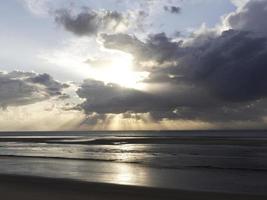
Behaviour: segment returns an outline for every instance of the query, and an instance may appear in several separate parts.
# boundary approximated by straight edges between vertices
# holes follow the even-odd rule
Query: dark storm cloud
[[[4,108],[11,105],[14,106],[29,104],[48,99],[54,96],[60,96],[63,89],[68,86],[66,84],[62,84],[54,80],[53,78],[46,74],[38,74],[31,72],[26,72],[14,71],[9,73],[0,73],[0,104],[2,108]]]
[[[186,76],[190,82],[199,84],[211,91],[215,95],[227,101],[248,101],[258,99],[267,96],[267,70],[266,66],[267,60],[266,38],[254,37],[248,32],[230,30],[223,32],[221,36],[208,42],[209,43],[195,49],[193,48],[187,56],[181,60],[181,65]],[[178,68],[173,70],[179,73],[180,69]]]
[[[266,108],[267,102],[260,100],[252,102],[245,102],[241,103],[233,102],[225,102],[210,95],[205,89],[194,86],[176,87],[175,89],[168,92],[160,91],[162,92],[154,94],[139,91],[134,89],[124,88],[114,84],[104,84],[103,82],[90,80],[86,80],[81,86],[77,93],[82,98],[87,99],[79,106],[89,115],[88,122],[92,123],[92,113],[94,121],[105,118],[106,114],[146,113],[150,113],[151,117],[156,120],[169,119],[198,120],[213,122],[243,121],[250,120],[260,121],[266,114],[267,110]]]
[[[104,47],[119,50],[132,54],[135,58],[136,66],[141,70],[149,71],[150,75],[144,82],[154,85],[160,85],[159,89],[148,93],[126,88],[111,84],[107,85],[101,82],[87,81],[80,88],[78,95],[86,100],[81,106],[88,113],[96,112],[101,114],[114,113],[149,113],[155,119],[160,120],[165,118],[170,119],[189,119],[212,122],[255,121],[261,121],[267,114],[266,104],[267,88],[267,37],[265,33],[267,26],[263,26],[266,12],[262,7],[267,5],[266,1],[252,1],[243,8],[245,9],[231,15],[228,19],[232,29],[225,31],[218,35],[213,32],[206,32],[195,36],[192,42],[187,44],[183,41],[174,41],[163,33],[148,36],[143,42],[134,36],[124,34],[102,35]],[[141,65],[147,62],[153,62],[153,68],[146,68]],[[257,26],[258,20],[262,26]]]
[[[138,67],[140,67],[140,63],[144,62],[153,61],[157,65],[163,64],[166,62],[171,62],[176,61],[178,57],[180,57],[185,54],[185,49],[181,47],[182,42],[172,42],[171,39],[166,36],[165,33],[158,33],[160,34],[149,35],[145,42],[138,40],[135,36],[131,36],[126,34],[114,34],[116,35],[101,34],[104,41],[103,43],[106,48],[115,49],[123,51],[134,55],[135,59],[137,63]],[[141,67],[139,70],[143,70]],[[150,69],[145,69],[148,70]]]
[[[86,99],[84,103],[80,105],[83,110],[89,114],[93,113],[97,113],[101,115],[106,114],[117,114],[130,112],[131,113],[150,113],[154,119],[171,118],[176,118],[178,114],[174,112],[179,106],[183,107],[199,107],[204,105],[207,106],[215,106],[218,102],[203,91],[201,89],[190,86],[175,86],[176,92],[175,90],[167,91],[159,93],[151,93],[140,91],[133,89],[129,88],[125,88],[115,84],[105,84],[100,81],[90,80],[86,80],[81,86],[77,93],[80,97]],[[198,101],[195,99],[198,98]]]
[[[181,12],[181,8],[177,6],[164,6],[163,9],[167,12],[169,12],[173,14],[179,14]]]
[[[129,88],[125,88],[115,84],[105,84],[100,81],[90,80],[86,80],[81,86],[77,93],[81,98],[85,98],[86,100],[81,106],[88,114],[97,113],[101,115],[106,114],[134,113],[149,113],[157,118],[163,118],[164,115],[169,117],[174,116],[172,111],[176,108],[177,102],[171,97],[175,97],[169,94],[163,95],[144,92]],[[190,101],[185,102],[185,99],[180,99],[181,104],[189,105]]]
[[[83,109],[88,112],[96,112],[101,114],[110,113],[123,113],[128,111],[139,112],[143,112],[145,107],[148,111],[151,107],[150,102],[158,99],[141,91],[125,88],[115,84],[105,84],[100,81],[90,80],[86,80],[81,86],[77,93],[81,98],[85,98],[86,100],[82,105]]]
[[[243,11],[239,12],[233,14],[229,16],[228,22],[231,27],[236,30],[250,31],[260,36],[267,36],[267,7],[267,1],[265,0],[250,0],[245,6],[242,10]]]
[[[157,79],[165,79],[166,81],[177,80],[185,81],[190,84],[194,83],[202,86],[218,97],[228,101],[247,101],[256,99],[267,96],[267,79],[266,75],[267,70],[266,66],[267,60],[266,37],[256,37],[252,34],[248,32],[242,31],[229,30],[224,32],[218,37],[207,40],[204,44],[185,48],[178,42],[172,42],[163,34],[150,36],[146,43],[143,43],[137,39],[127,35],[110,35],[104,37],[104,43],[105,47],[119,49],[133,54],[138,61],[147,61],[152,59],[159,63],[166,62],[171,64],[166,68],[160,69],[158,68],[153,70],[149,81]]]
[[[65,9],[60,9],[62,10],[57,10],[55,13],[55,20],[58,24],[62,26],[67,30],[77,35],[82,36],[87,35],[85,36],[90,36],[95,35],[100,32],[103,31],[110,30],[114,31],[121,24],[127,25],[127,21],[123,16],[122,14],[116,11],[100,11],[98,12],[93,10],[87,9],[83,9],[83,11],[76,15],[72,15],[72,11]]]
[[[44,86],[50,95],[60,95],[63,88],[65,88],[70,87],[66,84],[63,84],[54,80],[50,75],[46,74],[39,74],[35,76],[25,80],[32,82],[35,84],[39,84]],[[64,94],[63,96],[65,96]]]

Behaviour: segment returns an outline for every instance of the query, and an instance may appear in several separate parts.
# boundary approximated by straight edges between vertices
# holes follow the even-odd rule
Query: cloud
[[[267,21],[265,20],[267,17],[267,1],[263,0],[252,0],[245,4],[239,12],[236,12],[230,15],[227,19],[227,20],[229,24],[232,29],[246,31],[250,31],[260,36],[267,36],[267,28],[266,30],[267,25]]]
[[[101,116],[109,114],[138,113],[149,113],[152,118],[158,120],[165,118],[174,119],[172,118],[177,118],[177,113],[175,111],[179,105],[186,107],[196,107],[205,105],[208,106],[215,104],[211,97],[207,98],[208,94],[205,95],[205,91],[202,91],[201,89],[189,86],[176,86],[170,90],[159,93],[154,93],[141,91],[134,89],[129,88],[125,88],[115,84],[106,84],[100,81],[90,80],[85,80],[77,92],[78,96],[86,100],[79,106],[88,114],[97,113]],[[198,97],[198,101],[194,100]],[[193,94],[190,93],[193,91]]]
[[[54,80],[50,75],[46,74],[39,74],[32,72],[28,72],[15,71],[7,73],[0,72],[0,104],[2,108],[6,108],[8,106],[17,106],[30,104],[41,101],[46,100],[52,97],[60,97],[62,94],[62,90],[68,86],[67,84],[63,84],[59,82]]]
[[[50,9],[51,4],[51,0],[24,0],[22,1],[33,14],[40,16],[46,16]]]
[[[261,122],[266,115],[267,111],[266,108],[267,102],[263,100],[259,100],[251,102],[226,102],[216,98],[208,93],[204,88],[193,86],[177,86],[168,91],[161,91],[161,93],[150,93],[122,87],[114,84],[104,84],[103,82],[91,80],[86,80],[81,86],[77,93],[82,98],[86,100],[79,107],[84,110],[89,117],[83,122],[93,124],[103,120],[105,121],[109,115],[117,115],[123,114],[123,118],[127,118],[128,115],[137,114],[141,120],[145,121],[145,117],[148,113],[152,120],[161,121],[165,119],[168,120],[183,120],[202,121],[212,123],[223,123],[241,121],[250,121]]]
[[[265,64],[267,60],[266,38],[258,37],[254,37],[248,32],[230,30],[222,33],[221,36],[210,41],[204,45],[196,48],[191,48],[188,54],[180,61],[180,65],[183,69],[184,76],[186,76],[188,80],[199,84],[206,88],[215,95],[227,101],[246,101],[258,99],[267,96],[267,90],[264,89],[267,83],[265,75],[266,71]],[[172,69],[173,71],[177,71],[179,74],[180,69]]]
[[[173,14],[180,14],[181,10],[181,8],[177,6],[165,6],[163,7],[166,12],[169,12]]]
[[[66,9],[62,9],[55,11],[55,20],[59,25],[63,26],[66,30],[71,32],[79,36],[91,36],[96,35],[100,32],[113,31],[118,31],[122,28],[127,27],[127,20],[125,16],[124,16],[120,13],[116,11],[103,10],[101,11],[96,11],[86,8],[84,8],[81,12],[75,15],[73,14],[71,10]]]
[[[81,107],[88,113],[94,112],[103,115],[107,114],[140,113],[148,113],[155,120],[195,120],[207,122],[212,122],[216,124],[247,122],[260,122],[264,125],[267,114],[266,106],[267,102],[267,73],[266,69],[267,57],[267,37],[265,33],[266,26],[257,27],[257,22],[264,24],[261,20],[265,19],[265,12],[264,7],[267,3],[263,1],[251,1],[240,10],[230,15],[225,19],[229,22],[231,29],[219,33],[210,31],[202,32],[192,36],[193,40],[189,44],[182,40],[177,41],[167,37],[164,33],[150,35],[143,41],[132,35],[122,34],[102,35],[104,47],[119,50],[132,54],[135,59],[136,70],[147,71],[151,74],[145,81],[154,89],[147,92],[124,88],[111,84],[105,84],[101,82],[88,81],[83,84],[78,92],[79,97],[87,99]]]
[[[232,3],[236,6],[241,8],[242,7],[248,2],[250,1],[248,0],[231,0]]]
[[[32,72],[16,71],[10,72],[0,72],[0,108],[0,124],[1,130],[13,131],[30,130],[40,130],[44,131],[55,130],[62,130],[79,129],[81,121],[84,121],[85,117],[84,113],[77,110],[73,109],[79,101],[75,100],[75,97],[68,96],[71,92],[75,93],[75,89],[68,85],[55,80],[49,74],[40,74]]]
[[[137,90],[129,88],[125,88],[115,84],[106,84],[100,81],[90,80],[86,80],[81,86],[77,93],[80,97],[86,100],[79,106],[88,114],[96,113],[103,117],[103,115],[114,114],[138,113],[143,114],[149,113],[153,119],[172,118],[176,115],[173,112],[176,107],[178,102],[172,98],[179,96],[177,93],[155,94]],[[186,98],[182,98],[178,100],[181,104],[186,105],[190,105],[193,101],[187,101],[186,103]],[[184,93],[181,91],[185,96],[189,94]]]
[[[141,70],[155,67],[155,66],[167,64],[171,62],[176,61],[178,57],[182,56],[184,54],[184,50],[181,46],[182,42],[172,42],[171,39],[166,36],[165,33],[159,33],[157,34],[149,35],[145,42],[140,41],[139,39],[134,36],[129,35],[125,34],[116,34],[110,35],[106,34],[102,34],[103,42],[104,47],[114,49],[120,50],[134,55],[136,64],[138,66],[145,66]],[[152,67],[147,65],[152,64]]]
[[[126,88],[120,86],[115,84],[104,84],[103,82],[89,79],[84,81],[77,93],[81,99],[82,98],[86,99],[86,101],[80,105],[87,113],[91,113],[95,112],[101,114],[113,113],[114,114],[123,113],[128,111],[139,112],[143,112],[145,107],[147,111],[152,107],[148,104],[152,100],[154,100],[153,96],[149,95],[145,93],[134,89]],[[141,103],[144,106],[140,106]]]

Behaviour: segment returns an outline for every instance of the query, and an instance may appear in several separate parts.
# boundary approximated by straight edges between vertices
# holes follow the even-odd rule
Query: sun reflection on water
[[[142,170],[140,170],[141,168],[136,164],[131,163],[134,159],[132,153],[128,152],[133,150],[135,148],[131,145],[127,144],[121,144],[117,146],[119,148],[121,152],[116,155],[116,160],[117,160],[124,163],[118,163],[114,165],[113,166],[114,173],[113,174],[112,181],[118,184],[136,185],[137,184],[144,183],[148,181],[146,172]]]
[[[114,181],[115,179],[117,183],[123,184],[127,184],[136,183],[136,178],[137,178],[133,169],[133,168],[128,165],[119,165],[121,166],[117,166],[117,173],[115,174]]]

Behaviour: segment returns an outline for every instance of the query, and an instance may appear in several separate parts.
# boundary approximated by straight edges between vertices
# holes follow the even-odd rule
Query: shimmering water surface
[[[230,132],[211,132],[193,132],[61,132],[3,133],[0,137],[0,167],[1,173],[30,175],[76,179],[87,181],[158,187],[181,189],[246,193],[266,193],[267,183],[267,132],[262,131]]]

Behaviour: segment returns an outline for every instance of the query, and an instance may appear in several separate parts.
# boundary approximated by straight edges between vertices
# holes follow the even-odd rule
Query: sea
[[[237,131],[96,131],[80,132],[76,131],[60,132],[0,132],[0,174],[22,175],[75,180],[92,182],[149,187],[175,189],[180,190],[256,194],[267,194],[267,131],[258,131],[254,130],[246,131]]]

